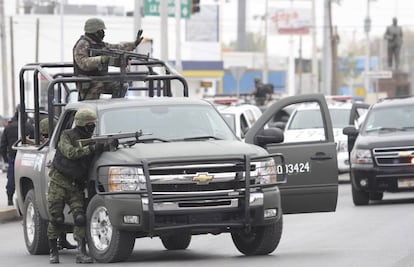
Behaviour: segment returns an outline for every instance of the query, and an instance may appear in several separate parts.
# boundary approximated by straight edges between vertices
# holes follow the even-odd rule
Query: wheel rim
[[[108,212],[106,208],[101,206],[95,209],[92,215],[90,223],[90,231],[92,242],[97,250],[101,251],[105,251],[109,246],[111,242],[112,234],[113,229],[109,217]]]
[[[29,243],[32,244],[34,240],[35,230],[35,211],[34,206],[32,202],[31,201],[27,207],[26,212],[25,226],[27,238]]]

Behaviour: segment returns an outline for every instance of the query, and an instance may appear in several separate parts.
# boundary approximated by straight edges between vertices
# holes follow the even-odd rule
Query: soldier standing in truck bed
[[[125,42],[117,44],[110,44],[103,41],[105,34],[105,26],[104,21],[98,18],[90,18],[85,23],[84,28],[85,34],[81,36],[74,46],[73,49],[73,54],[74,74],[78,76],[100,76],[108,74],[108,66],[117,66],[117,65],[113,58],[106,55],[90,56],[89,48],[100,49],[106,48],[123,50],[132,51],[140,44],[143,39],[142,34],[142,30],[138,31],[135,42]],[[98,99],[101,93],[105,93],[112,94],[112,98],[119,97],[124,97],[127,87],[121,86],[119,82],[111,82],[93,81],[91,82],[78,82],[77,84],[79,100]]]

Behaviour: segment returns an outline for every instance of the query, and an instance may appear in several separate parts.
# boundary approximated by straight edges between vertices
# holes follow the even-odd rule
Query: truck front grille
[[[375,161],[378,166],[405,166],[412,165],[411,162],[411,158],[413,158],[414,154],[414,149],[413,145],[408,147],[397,147],[381,148],[377,148],[373,149],[374,157]]]

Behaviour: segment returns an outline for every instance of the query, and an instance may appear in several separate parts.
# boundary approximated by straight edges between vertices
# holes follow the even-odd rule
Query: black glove
[[[134,43],[135,43],[135,46],[137,46],[141,43],[144,38],[145,37],[142,37],[143,30],[141,28],[137,33],[136,39]]]
[[[109,151],[109,146],[105,144],[101,143],[90,143],[89,146],[90,151],[96,154],[99,154],[105,151]]]

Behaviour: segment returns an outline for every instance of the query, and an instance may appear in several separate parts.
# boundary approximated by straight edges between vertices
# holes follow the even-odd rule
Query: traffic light
[[[200,0],[192,0],[191,3],[191,14],[197,13],[200,12]]]

